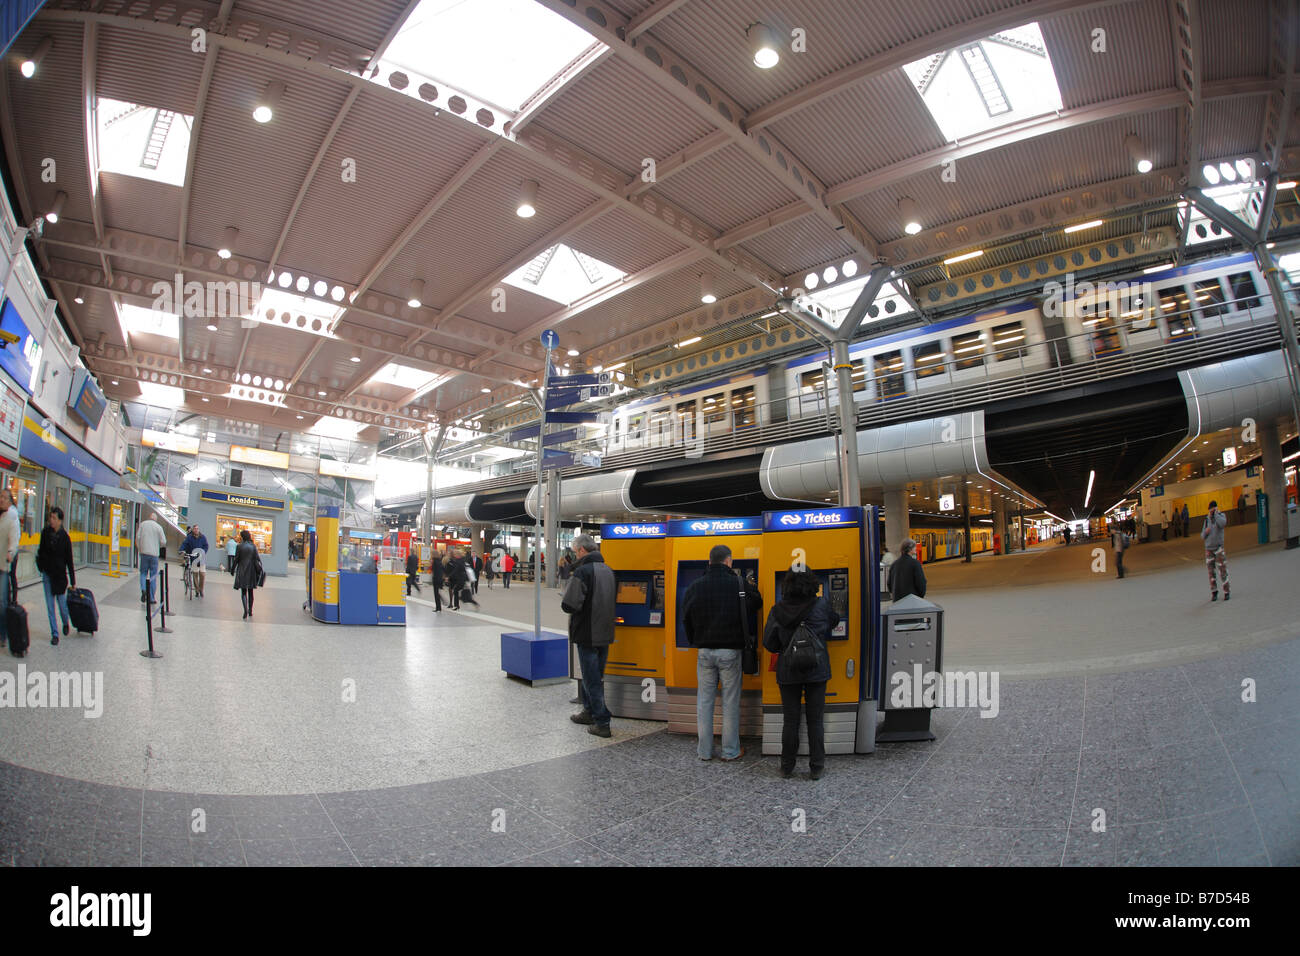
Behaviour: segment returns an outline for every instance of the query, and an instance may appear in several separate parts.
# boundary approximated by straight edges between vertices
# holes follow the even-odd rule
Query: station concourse
[[[15,0],[1,21],[0,500],[0,545],[12,558],[0,575],[0,864],[7,867],[706,866],[1286,867],[1300,864],[1300,434],[1300,5],[1294,0],[1000,0],[978,14],[960,0],[926,0],[898,10],[794,0],[773,6],[683,0],[283,0],[124,4]],[[741,758],[697,757],[695,649],[684,640],[680,607],[719,542],[765,603],[741,631],[759,635],[790,571],[812,570],[841,623],[826,635],[826,774],[782,776],[777,655],[762,650],[740,693]],[[613,717],[608,740],[573,722],[576,668],[566,611],[580,535],[595,535],[615,581],[603,689]],[[906,545],[921,562],[926,590],[893,600],[889,568]],[[900,704],[912,671],[939,679],[938,699]],[[159,590],[141,590],[154,557]]]

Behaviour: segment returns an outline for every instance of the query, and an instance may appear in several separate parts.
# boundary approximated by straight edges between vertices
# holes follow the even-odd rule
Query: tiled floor
[[[984,720],[974,709],[935,712],[936,743],[882,745],[871,755],[831,757],[823,780],[780,778],[775,759],[757,756],[758,742],[735,764],[697,762],[694,741],[645,722],[614,720],[615,739],[601,742],[568,721],[570,685],[530,688],[500,674],[494,625],[414,605],[406,630],[314,626],[299,608],[301,583],[295,575],[259,593],[257,622],[240,622],[235,591],[211,586],[203,608],[178,608],[175,634],[159,638],[163,661],[140,659],[143,616],[131,581],[117,594],[97,583],[105,627],[96,638],[69,638],[56,649],[38,640],[24,662],[0,656],[0,670],[101,670],[105,676],[105,714],[92,720],[68,710],[0,709],[0,861],[6,864],[177,865],[678,865],[682,864],[943,865],[1294,865],[1300,863],[1300,639],[1293,638],[1165,668],[1002,682],[998,717]],[[1246,601],[1215,609],[1231,622],[1252,617]],[[350,679],[357,701],[345,704],[340,691]],[[1243,701],[1243,681],[1254,681],[1254,702]]]

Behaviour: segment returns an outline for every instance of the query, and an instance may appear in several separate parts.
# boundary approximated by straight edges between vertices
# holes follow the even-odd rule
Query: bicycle
[[[187,554],[182,554],[183,580],[186,598],[188,600],[192,599],[198,591],[195,570],[195,564],[201,565],[203,554],[202,550]]]

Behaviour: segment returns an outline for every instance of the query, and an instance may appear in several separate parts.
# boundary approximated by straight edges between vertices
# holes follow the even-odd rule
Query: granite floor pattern
[[[1099,677],[1004,683],[998,719],[983,719],[974,709],[935,712],[936,743],[880,745],[874,754],[831,757],[824,779],[780,778],[776,759],[759,757],[753,740],[744,759],[731,764],[697,761],[692,738],[657,731],[592,750],[462,777],[398,787],[276,796],[203,794],[101,785],[0,763],[0,861],[7,865],[186,866],[342,865],[547,866],[592,865],[1070,866],[1149,865],[1288,866],[1300,861],[1300,639],[1207,662]],[[1241,680],[1257,680],[1257,703],[1242,702]]]

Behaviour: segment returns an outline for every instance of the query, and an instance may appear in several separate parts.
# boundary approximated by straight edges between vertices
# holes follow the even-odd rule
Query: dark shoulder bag
[[[739,610],[744,641],[742,649],[742,674],[757,675],[759,671],[759,666],[757,638],[750,630],[748,620],[746,583],[739,572],[735,572],[739,589]]]

